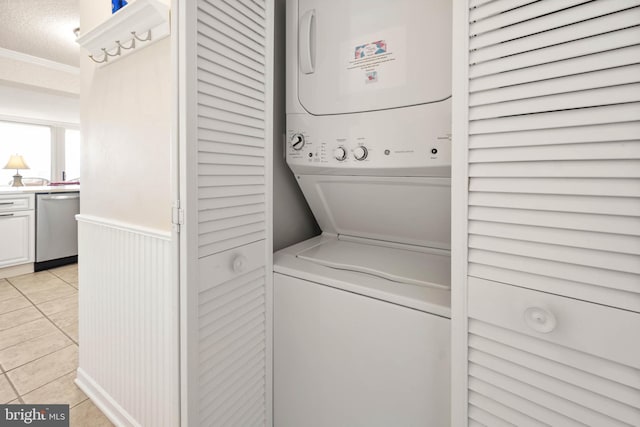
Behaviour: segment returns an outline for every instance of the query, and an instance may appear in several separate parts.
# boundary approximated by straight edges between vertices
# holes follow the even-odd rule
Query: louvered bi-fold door
[[[271,425],[271,247],[271,190],[272,78],[273,3],[269,0],[195,0],[182,3],[179,18],[181,39],[179,43],[181,162],[181,202],[185,215],[182,233],[181,259],[182,343],[182,425],[187,426],[256,426]]]
[[[640,0],[469,0],[467,8],[454,19],[465,19],[466,66],[464,82],[453,83],[465,88],[463,137],[457,140],[465,145],[467,244],[466,316],[468,425],[503,426],[640,426]]]

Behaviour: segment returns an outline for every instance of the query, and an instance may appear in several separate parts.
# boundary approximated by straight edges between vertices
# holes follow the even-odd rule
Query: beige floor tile
[[[69,324],[59,326],[63,331],[65,333],[73,340],[77,343],[79,343],[79,327],[78,322],[74,322]]]
[[[78,323],[78,308],[76,308],[56,313],[52,314],[48,316],[50,320],[60,327],[63,327]]]
[[[70,339],[64,334],[58,330],[53,332],[4,349],[0,351],[0,363],[5,371],[9,371],[39,358],[45,356],[65,347],[72,343]]]
[[[75,385],[74,381],[77,373],[73,371],[21,397],[26,404],[68,404],[71,408],[87,399],[87,396]]]
[[[7,403],[12,405],[15,404],[19,404],[23,403],[18,399],[14,399],[16,400],[13,400],[10,402]]]
[[[21,296],[20,292],[5,279],[0,279],[0,301],[2,301],[20,296]]]
[[[26,293],[25,291],[35,292],[40,290],[47,289],[50,285],[62,282],[62,280],[48,271],[40,271],[42,272],[33,273],[7,278],[10,283],[20,290]]]
[[[109,427],[113,425],[99,409],[95,406],[91,400],[87,400],[82,403],[70,409],[70,427]]]
[[[5,404],[14,400],[18,397],[15,392],[11,386],[8,380],[4,374],[0,374],[0,404]]]
[[[19,367],[7,373],[8,376],[16,388],[20,395],[24,395],[66,374],[76,370],[78,363],[78,349],[77,345],[73,344],[41,358]]]
[[[43,317],[42,313],[38,310],[34,306],[29,307],[3,314],[0,315],[0,331],[6,330],[17,326]]]
[[[0,331],[0,351],[6,348],[56,331],[55,325],[43,316],[42,318],[28,322],[12,328]]]
[[[32,302],[36,304],[71,295],[77,291],[77,289],[47,271],[33,273],[6,279],[28,297]]]
[[[78,271],[77,264],[68,265],[50,270],[50,272],[66,282],[72,284],[78,284]]]
[[[53,300],[38,304],[38,308],[47,316],[64,311],[75,309],[77,310],[78,304],[78,294],[75,290],[71,295]]]
[[[23,295],[19,295],[13,298],[7,299],[0,301],[0,314],[2,314],[10,312],[27,307],[31,306],[31,304]]]
[[[48,289],[45,289],[33,292],[23,291],[28,298],[35,304],[39,304],[64,297],[73,295],[77,293],[77,289],[70,285],[64,282],[60,281],[61,282],[49,285]]]

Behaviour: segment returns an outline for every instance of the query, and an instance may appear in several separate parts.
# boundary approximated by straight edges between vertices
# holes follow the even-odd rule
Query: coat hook
[[[150,41],[152,38],[152,34],[150,29],[149,31],[148,29],[146,38],[144,38],[144,39],[137,36],[135,31],[132,31],[131,33],[135,39],[142,42],[146,41]]]
[[[105,54],[105,55],[110,56],[112,57],[121,55],[121,49],[119,43],[116,49],[115,53],[110,53],[104,48],[102,49]]]
[[[89,55],[89,58],[96,63],[100,64],[101,63],[106,63],[108,60],[108,55],[106,51],[106,49],[102,48],[103,54],[103,59],[101,60],[96,59],[93,54]]]
[[[116,41],[117,46],[120,48],[127,50],[135,48],[135,39],[131,39],[130,42],[129,46],[126,46],[122,45],[120,41]]]

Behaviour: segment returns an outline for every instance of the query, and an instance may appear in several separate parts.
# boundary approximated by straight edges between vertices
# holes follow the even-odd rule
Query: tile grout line
[[[25,298],[40,312],[45,319],[49,322],[65,336],[70,339],[72,343],[59,349],[30,361],[29,363],[33,362],[56,352],[74,345],[79,348],[78,342],[74,339],[53,321],[23,292],[8,279],[10,278],[5,278],[8,284],[18,292]],[[77,367],[71,371],[64,373],[45,384],[33,390],[29,390],[23,395],[20,394],[1,364],[0,365],[0,370],[7,380],[17,397],[18,401],[22,404],[24,404],[23,396],[28,394],[61,378],[73,372],[77,371]],[[51,271],[46,270],[51,274],[78,291],[79,286],[75,287],[69,282]],[[85,394],[85,398],[73,406],[69,405],[70,410],[90,399]],[[53,301],[67,297],[65,296],[62,297],[53,299],[49,301]]]
[[[16,396],[16,397],[21,404],[24,404],[22,397],[13,383],[11,379],[7,374],[7,373],[1,363],[0,364],[0,371],[2,374],[6,379],[9,385],[10,385]]]
[[[75,345],[79,347],[78,343],[63,330],[54,322],[25,294],[13,284],[14,283],[9,282],[11,286],[12,286],[26,298],[47,320],[65,336],[70,339],[72,343],[45,355],[39,357],[31,361],[19,366],[14,368],[15,369],[40,359],[70,346]],[[24,403],[22,396],[18,391],[11,381],[9,376],[6,373],[0,363],[0,369],[5,372],[5,376],[11,385],[21,403]],[[50,382],[54,381],[69,373],[68,371],[62,375],[54,379]],[[35,389],[27,392],[25,395],[35,390]],[[77,368],[73,369],[77,371]]]
[[[54,272],[50,270],[46,270],[48,271],[55,276],[70,286],[74,288],[79,292],[79,286],[75,286],[71,283],[66,280],[62,277],[58,275]],[[85,399],[84,399],[72,406],[70,404],[69,409],[70,410],[76,407],[81,404],[88,400],[90,400],[88,396],[85,394]],[[71,337],[65,333],[75,344],[79,347],[79,343],[77,342]],[[52,323],[57,326],[56,324],[43,313],[44,316]],[[60,378],[62,378],[62,376],[58,378],[55,378],[57,379],[51,381],[51,382],[55,381]],[[58,299],[65,298],[66,297],[62,297]],[[77,371],[77,368],[74,370]],[[65,374],[66,375],[69,373]]]
[[[57,380],[66,375],[77,370],[75,367],[73,370],[66,372],[46,383],[40,386],[30,390],[21,395],[17,389],[13,384],[10,379],[8,373],[14,370],[19,368],[18,366],[10,371],[5,371],[4,374],[11,384],[14,390],[22,401],[22,397],[52,382]],[[68,348],[69,347],[76,345],[72,343],[53,352],[43,356],[41,356],[29,362],[30,363],[37,361],[54,353]],[[20,365],[25,366],[26,365]]]
[[[37,330],[38,335],[33,336],[26,340],[21,341],[21,342],[4,347],[0,347],[0,353],[4,350],[31,340],[42,337],[49,334],[41,330]],[[43,318],[38,318],[20,324],[4,330],[0,331],[0,334],[6,331],[10,331],[10,330],[28,325],[32,323],[38,322],[42,320],[45,320],[50,323],[49,319]]]
[[[21,398],[53,382],[56,381],[65,376],[78,370],[76,368],[72,370],[64,373],[63,374],[40,386],[30,390],[21,395],[19,395]],[[62,348],[61,350],[68,348],[69,346]]]
[[[72,342],[70,343],[34,359],[13,367],[5,372],[9,372],[28,364],[43,357],[47,356],[76,343],[67,336]],[[53,335],[55,332],[51,332],[46,334],[40,335],[13,345],[6,347],[0,351],[1,352],[10,348],[18,346],[25,343],[37,340],[49,335]]]
[[[33,305],[37,304],[34,302],[23,292],[15,285],[7,279],[6,279],[11,286],[15,289],[23,296],[29,300]],[[65,298],[67,298],[72,295],[64,295],[52,299],[40,302],[39,304],[55,301]],[[70,283],[61,278],[58,277],[54,275],[54,277],[58,279],[63,282],[77,292],[78,292],[78,288],[75,287]]]
[[[69,285],[77,289],[79,289],[76,287],[71,283],[66,280],[62,277],[57,275],[56,273],[51,270],[46,270],[55,276]],[[70,265],[72,265],[71,263]],[[76,264],[77,266],[77,263]]]
[[[17,308],[9,309],[9,311],[7,311],[0,313],[0,315],[2,315],[14,312],[27,307],[19,307]],[[13,299],[18,299],[22,296],[18,296],[18,297],[9,298],[1,301],[0,302],[1,303],[12,300]],[[12,283],[11,286],[13,286]]]
[[[8,282],[30,302],[48,321],[52,323],[55,327],[75,344],[79,346],[79,343],[75,340],[46,315],[29,297],[14,285],[12,284],[14,283]],[[71,286],[70,283],[69,286]],[[60,297],[63,298],[65,297]],[[49,301],[44,301],[47,302]]]

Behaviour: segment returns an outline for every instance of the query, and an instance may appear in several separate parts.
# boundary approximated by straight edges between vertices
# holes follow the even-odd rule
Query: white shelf
[[[105,21],[93,29],[80,35],[76,40],[79,45],[88,51],[89,55],[100,66],[111,63],[120,58],[156,42],[170,34],[169,6],[157,0],[137,0],[130,3],[118,11]],[[134,40],[133,32],[140,39],[146,39],[150,34],[150,41]],[[105,62],[105,51],[109,56]],[[124,47],[118,49],[118,42]],[[125,49],[133,45],[136,47],[129,49]]]

